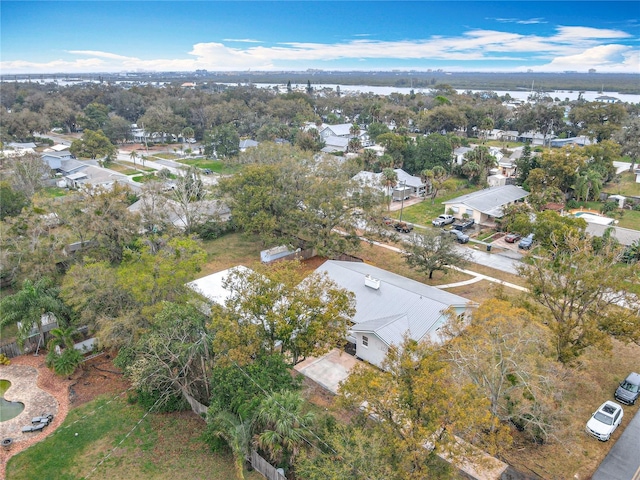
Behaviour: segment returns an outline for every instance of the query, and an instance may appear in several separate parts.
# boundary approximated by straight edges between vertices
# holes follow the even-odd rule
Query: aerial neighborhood
[[[640,389],[640,108],[603,92],[592,101],[533,88],[525,101],[506,93],[455,88],[444,74],[406,93],[376,94],[319,84],[315,79],[271,84],[225,81],[204,71],[149,81],[133,72],[117,80],[7,79],[0,82],[0,402],[0,478],[40,478],[34,471],[57,471],[48,478],[123,478],[416,479],[449,478],[499,479],[626,478],[616,468],[640,469],[638,458],[616,453],[640,440],[636,400]],[[211,475],[180,473],[183,464],[198,465]],[[71,458],[54,466],[56,452]]]

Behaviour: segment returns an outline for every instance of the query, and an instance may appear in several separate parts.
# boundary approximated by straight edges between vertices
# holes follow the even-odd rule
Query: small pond
[[[4,399],[4,394],[9,388],[12,384],[7,380],[0,380],[0,422],[12,419],[21,413],[24,409],[24,404],[19,402],[11,402]]]

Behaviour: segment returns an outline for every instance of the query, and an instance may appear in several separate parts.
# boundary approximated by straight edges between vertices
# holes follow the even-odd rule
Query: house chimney
[[[380,287],[380,280],[375,278],[370,275],[366,274],[368,275],[365,275],[365,286],[369,287],[373,289],[378,290]]]

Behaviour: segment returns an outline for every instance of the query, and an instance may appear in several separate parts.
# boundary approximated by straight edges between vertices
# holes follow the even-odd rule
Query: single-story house
[[[394,170],[398,177],[396,189],[400,189],[404,186],[410,188],[410,195],[417,196],[424,196],[425,194],[426,185],[423,183],[421,178],[410,174],[399,168]]]
[[[4,145],[2,152],[5,156],[10,157],[15,157],[22,156],[28,153],[35,153],[36,144],[32,142],[21,143],[17,142],[9,142]]]
[[[535,132],[526,132],[519,135],[518,141],[531,144],[533,146],[544,146],[549,145],[551,141],[558,136],[550,134],[545,135],[541,133]]]
[[[473,148],[469,147],[459,147],[453,150],[453,161],[458,165],[462,165],[465,161],[465,154],[473,150]]]
[[[606,231],[610,231],[611,237],[616,239],[621,245],[629,246],[638,241],[640,241],[640,231],[616,226],[599,224],[597,223],[587,223],[586,233],[592,236],[602,237]]]
[[[455,198],[443,202],[446,212],[452,211],[455,217],[461,219],[464,214],[467,214],[468,218],[472,219],[478,224],[487,224],[492,223],[494,218],[498,218],[502,217],[504,207],[513,203],[522,201],[530,194],[521,187],[514,185],[504,185],[488,188]]]
[[[413,176],[401,169],[393,169],[397,176],[397,183],[391,192],[385,185],[382,173],[375,173],[367,171],[362,171],[351,178],[358,183],[361,187],[368,187],[378,189],[386,195],[395,197],[393,198],[399,200],[403,197],[414,196],[425,196],[426,185],[422,181],[420,177]]]
[[[242,152],[246,151],[249,148],[254,148],[258,146],[259,144],[258,142],[250,139],[244,139],[246,140],[241,140],[239,143],[239,150]]]
[[[515,131],[502,131],[502,132],[499,139],[504,142],[514,141],[512,142],[514,142],[518,140],[519,132]]]
[[[610,96],[604,95],[602,95],[595,98],[596,103],[597,102],[604,103],[619,103],[620,101],[618,98]]]
[[[325,143],[325,145],[321,151],[325,153],[344,152],[348,149],[349,138],[336,136],[330,136],[323,139]]]
[[[62,168],[63,161],[73,160],[74,156],[67,150],[64,150],[59,152],[54,151],[48,152],[43,152],[41,155],[42,160],[47,163],[49,167],[53,170],[61,170]]]
[[[231,294],[230,290],[223,286],[224,284],[231,273],[235,271],[242,272],[250,271],[251,269],[242,265],[238,265],[225,270],[208,275],[187,283],[187,286],[212,302],[222,306],[224,306],[226,301]]]
[[[399,346],[407,335],[418,342],[426,338],[439,343],[438,331],[447,320],[445,310],[452,309],[459,315],[465,314],[470,308],[478,306],[467,299],[364,263],[329,260],[315,270],[319,273],[326,273],[338,286],[355,293],[356,309],[348,340],[356,346],[356,356],[380,368],[390,346]]]
[[[566,138],[562,139],[558,138],[551,140],[550,144],[552,148],[553,147],[560,148],[568,145],[587,146],[592,144],[591,140],[585,136],[574,137]]]

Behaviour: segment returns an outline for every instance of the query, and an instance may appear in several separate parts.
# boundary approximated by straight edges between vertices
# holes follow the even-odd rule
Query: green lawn
[[[194,166],[203,169],[207,168],[211,170],[215,173],[221,174],[223,175],[237,173],[242,167],[238,165],[228,165],[221,161],[203,158],[196,158],[194,159],[180,159],[179,162],[190,166]]]
[[[640,183],[635,183],[635,175],[630,172],[625,172],[620,175],[620,182],[612,182],[605,185],[603,191],[610,194],[617,194],[627,196],[640,196]]]
[[[153,414],[146,416],[136,428],[132,430],[145,414],[144,410],[137,405],[131,405],[122,397],[108,404],[108,398],[102,398],[70,411],[63,425],[52,435],[9,460],[7,467],[7,480],[60,480],[84,478],[117,480],[156,479],[188,480],[193,479],[210,479],[225,480],[234,478],[233,460],[230,456],[212,453],[200,437],[205,425],[203,420],[191,413]],[[246,473],[247,480],[256,480],[262,478],[257,472]]]
[[[459,181],[460,189],[447,193],[437,197],[433,202],[429,197],[420,203],[407,207],[403,208],[403,220],[414,224],[423,225],[431,225],[431,221],[439,215],[445,213],[444,208],[443,201],[447,200],[471,193],[480,189],[480,187],[468,188],[464,188],[466,181]],[[389,215],[395,218],[399,217],[401,211],[394,211]]]

